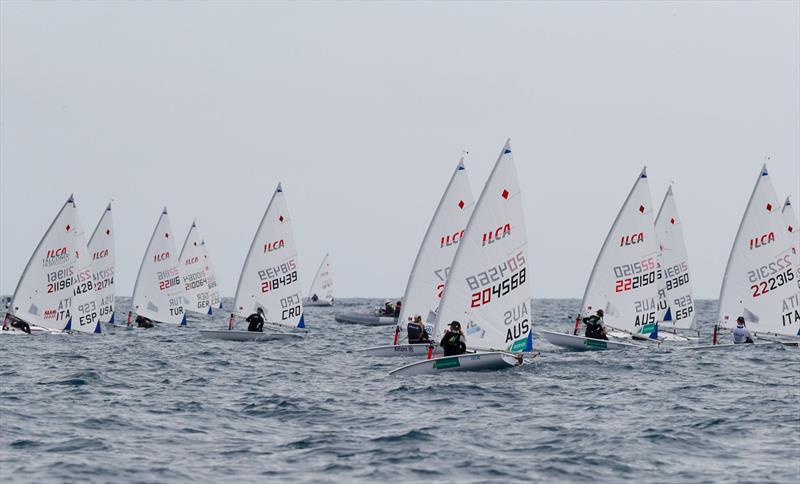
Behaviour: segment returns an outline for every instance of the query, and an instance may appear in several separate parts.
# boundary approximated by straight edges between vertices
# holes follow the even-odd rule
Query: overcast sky
[[[117,240],[117,294],[130,296],[140,261],[162,206],[167,205],[180,243],[194,218],[209,247],[223,295],[232,296],[245,253],[277,182],[282,181],[292,217],[305,291],[324,253],[331,252],[338,297],[401,296],[419,243],[463,148],[469,151],[466,164],[476,198],[506,138],[511,137],[526,211],[534,297],[580,297],[602,242],[642,165],[648,165],[653,201],[658,204],[671,181],[684,224],[696,298],[716,298],[731,244],[765,156],[781,201],[789,193],[800,206],[800,2],[634,3],[315,3],[9,2],[0,3],[0,293],[11,294],[30,255],[66,197],[73,192],[87,232],[91,232],[108,200],[113,200]]]

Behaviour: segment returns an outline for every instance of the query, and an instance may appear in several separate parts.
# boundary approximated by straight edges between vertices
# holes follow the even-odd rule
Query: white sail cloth
[[[418,315],[422,318],[429,334],[433,334],[436,317],[452,262],[473,210],[474,203],[469,181],[462,158],[459,162],[443,194],[426,231],[409,275],[398,320],[401,340],[405,340],[407,335],[405,330],[409,321]]]
[[[532,348],[530,303],[531,299],[530,284],[531,277],[527,249],[527,235],[519,184],[509,140],[507,141],[484,187],[458,245],[445,286],[435,329],[436,339],[441,338],[451,320],[459,321],[465,334],[467,347],[484,350],[528,351]]]

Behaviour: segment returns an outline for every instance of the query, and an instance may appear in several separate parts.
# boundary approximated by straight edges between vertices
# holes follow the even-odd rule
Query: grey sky
[[[224,296],[232,296],[246,251],[276,183],[283,180],[298,246],[305,289],[325,252],[331,251],[339,297],[401,295],[423,232],[463,148],[471,151],[466,162],[476,198],[506,138],[511,137],[525,203],[535,297],[580,297],[599,248],[640,167],[647,163],[654,202],[659,204],[670,180],[683,218],[696,297],[716,297],[732,241],[764,156],[770,156],[769,168],[781,201],[789,193],[800,206],[800,2],[766,3],[340,3],[19,3],[3,1],[0,10],[0,293],[10,294],[40,237],[71,191],[89,233],[109,199],[114,199],[118,294],[130,295],[141,258],[162,206],[167,205],[181,243],[194,216],[210,250]]]

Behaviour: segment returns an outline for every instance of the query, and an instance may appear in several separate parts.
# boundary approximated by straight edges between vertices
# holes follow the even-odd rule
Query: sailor
[[[18,329],[28,334],[32,334],[31,333],[30,325],[26,322],[16,318],[7,313],[3,323],[3,331],[9,331],[9,320],[10,322],[10,327]]]
[[[136,319],[135,319],[137,327],[142,328],[148,329],[154,327],[152,320],[148,318],[141,315],[137,315]]]
[[[390,300],[387,299],[384,304],[384,308],[381,311],[381,315],[384,316],[390,316],[394,314],[395,310],[395,309]]]
[[[608,340],[603,320],[604,311],[602,309],[598,309],[596,314],[583,319],[583,323],[586,324],[585,337],[595,339],[599,339]]]
[[[252,314],[245,319],[249,323],[248,327],[248,331],[255,332],[263,332],[264,316],[264,312],[262,307],[258,307],[257,312]]]
[[[313,294],[311,297],[311,301],[313,302],[317,302],[319,299],[317,295],[318,294]]]
[[[394,317],[399,317],[401,310],[402,302],[398,300],[394,307],[393,316]]]
[[[734,343],[737,344],[754,343],[752,336],[749,330],[745,326],[745,319],[741,316],[737,318],[737,327],[733,329],[732,334]]]
[[[11,326],[20,330],[28,334],[31,334],[31,330],[29,325],[27,322],[20,320],[16,320],[12,319]]]
[[[453,356],[463,354],[466,352],[465,336],[461,329],[461,324],[457,321],[452,321],[450,324],[448,329],[441,340],[440,345],[443,348],[444,356]]]
[[[408,339],[409,344],[429,343],[429,336],[425,328],[420,315],[416,315],[407,325]]]

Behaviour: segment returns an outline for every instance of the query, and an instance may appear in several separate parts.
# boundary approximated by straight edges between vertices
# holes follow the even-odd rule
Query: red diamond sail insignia
[[[282,223],[284,220],[284,218],[281,214],[279,217],[279,221]]]
[[[671,218],[670,222],[674,225],[675,223],[675,219],[673,218]]]
[[[772,211],[772,207],[771,203],[767,203],[766,207],[767,211],[771,212]]]
[[[504,199],[508,199],[509,194],[508,190],[504,189],[501,195]]]
[[[459,208],[462,209],[463,209],[463,208],[465,204],[464,204],[463,200],[460,200],[458,203]]]
[[[642,205],[640,205],[639,210],[642,213],[646,212],[645,211],[645,207]]]
[[[66,228],[66,231],[70,231],[71,227],[71,225],[67,224],[65,228]]]

